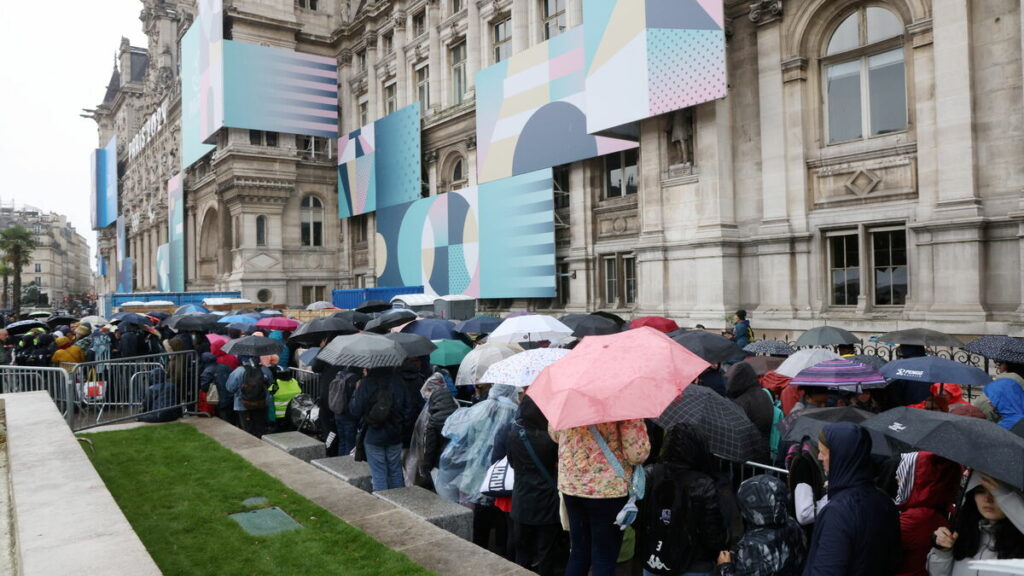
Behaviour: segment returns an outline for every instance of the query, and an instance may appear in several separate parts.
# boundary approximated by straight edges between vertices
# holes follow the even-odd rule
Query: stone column
[[[339,58],[339,102],[342,108],[339,120],[339,130],[341,134],[346,134],[358,128],[358,114],[353,105],[353,98],[350,81],[352,74],[352,52],[346,48],[341,51]]]
[[[703,207],[698,224],[698,236],[725,237],[735,238],[736,234],[734,200],[732,138],[732,114],[730,100],[724,99],[698,106],[695,111],[695,127],[697,148],[694,152],[696,159],[695,165],[699,171],[699,188]]]
[[[786,130],[784,110],[783,75],[781,66],[782,48],[781,0],[778,4],[778,12],[752,10],[749,17],[757,26],[757,55],[759,79],[761,151],[763,214],[762,230],[773,233],[788,232],[789,228],[787,200],[786,147]],[[754,7],[766,4],[762,2]]]
[[[429,64],[429,87],[430,109],[439,109],[442,103],[442,68],[445,60],[442,53],[442,47],[440,41],[439,26],[441,14],[441,8],[438,2],[427,5],[428,46],[429,50],[428,60]]]
[[[583,24],[583,0],[567,0],[566,5],[566,28],[570,29]]]
[[[467,78],[465,99],[473,99],[475,94],[475,75],[481,68],[481,62],[487,62],[488,58],[483,58],[483,46],[487,44],[481,37],[481,27],[485,27],[486,23],[480,21],[479,9],[476,1],[469,0],[468,4],[467,25],[466,35],[467,51],[466,74]]]
[[[591,249],[593,245],[593,198],[590,174],[592,165],[600,160],[593,160],[573,164],[570,173],[570,207],[570,252],[567,260],[571,274],[575,273],[575,277],[570,277],[570,297],[566,309],[586,310],[591,294],[592,259]]]
[[[526,49],[530,46],[530,4],[532,0],[513,0],[511,16],[512,34],[512,53],[516,54]]]
[[[405,51],[407,40],[406,12],[398,11],[393,14],[394,28],[393,34],[394,48],[396,55],[396,79],[397,107],[401,108],[411,103],[415,99],[410,97],[410,87],[408,58]]]
[[[368,121],[372,122],[382,115],[377,112],[383,109],[378,106],[378,96],[380,89],[377,79],[377,37],[376,33],[368,32],[364,37],[366,46],[367,76]]]

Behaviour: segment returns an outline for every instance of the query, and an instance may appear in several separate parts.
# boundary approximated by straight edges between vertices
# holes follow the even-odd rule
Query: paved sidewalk
[[[533,573],[423,520],[406,511],[358,489],[305,462],[267,444],[218,418],[187,418],[182,421],[192,425],[293,490],[389,547],[404,554],[423,567],[445,576],[529,576]]]

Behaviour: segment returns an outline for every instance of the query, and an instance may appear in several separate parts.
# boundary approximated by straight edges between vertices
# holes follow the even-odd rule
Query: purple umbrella
[[[864,364],[845,359],[836,359],[819,363],[802,370],[791,380],[790,385],[795,386],[815,386],[839,388],[851,391],[859,391],[863,389],[880,388],[887,386],[887,381],[878,371]]]
[[[430,340],[458,339],[454,323],[447,320],[435,318],[413,320],[402,328],[401,332],[415,334],[422,336]]]

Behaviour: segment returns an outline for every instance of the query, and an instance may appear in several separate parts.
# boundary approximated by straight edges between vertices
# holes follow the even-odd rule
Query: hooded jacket
[[[732,562],[720,565],[717,574],[723,576],[798,576],[807,551],[802,528],[787,511],[788,493],[785,483],[780,479],[766,475],[757,475],[743,482],[738,489],[739,506],[747,528],[734,553]]]
[[[748,363],[738,363],[731,368],[727,389],[728,396],[743,409],[747,416],[756,427],[766,442],[770,436],[773,419],[773,409],[772,402],[762,389],[755,371]]]
[[[199,377],[199,382],[200,388],[206,390],[208,394],[209,387],[213,386],[217,389],[218,397],[218,402],[217,407],[224,410],[232,409],[234,405],[234,395],[227,388],[227,381],[233,371],[227,366],[216,361],[216,353],[206,353],[201,356],[202,370]]]
[[[391,408],[385,425],[379,428],[367,426],[364,439],[366,444],[382,447],[393,446],[402,444],[403,434],[413,417],[404,384],[391,369],[374,368],[361,380],[348,405],[349,415],[355,418],[363,419],[369,412],[375,402],[374,395],[378,389],[385,387],[391,392]]]
[[[818,515],[803,576],[890,576],[898,572],[901,562],[900,528],[897,510],[891,499],[875,487],[871,459],[871,439],[866,429],[852,423],[834,423],[823,428],[830,453],[828,479],[829,502]]]
[[[230,370],[232,371],[240,366],[240,362],[237,356],[232,355],[225,353],[222,349],[226,341],[217,340],[211,343],[210,348],[210,352],[215,359],[216,363],[226,366]]]
[[[985,386],[985,394],[1000,417],[998,425],[1008,430],[1012,429],[1024,416],[1024,390],[1015,380],[1008,378],[1000,378]]]
[[[531,397],[527,396],[523,400],[506,437],[507,456],[509,463],[515,471],[515,478],[510,515],[514,521],[528,525],[544,525],[559,524],[559,503],[557,489],[557,476],[558,446],[547,433],[548,421]],[[547,475],[541,472],[526,446],[527,441]]]
[[[52,356],[52,363],[59,365],[65,363],[81,363],[85,361],[85,354],[79,347],[73,344],[69,338],[65,337],[59,337],[55,342],[57,349]]]
[[[960,475],[960,466],[928,452],[919,452],[915,461],[912,478],[912,486],[906,500],[900,507],[901,541],[904,553],[900,576],[927,576],[926,563],[928,554],[932,546],[931,537],[939,527],[949,527],[946,511],[955,500],[959,489]]]

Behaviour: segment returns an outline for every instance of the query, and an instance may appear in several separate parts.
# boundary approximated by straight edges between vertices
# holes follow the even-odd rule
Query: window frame
[[[467,61],[468,55],[467,41],[464,38],[448,46],[448,59],[450,78],[451,98],[451,102],[453,106],[461,105],[465,100],[465,96],[468,89]],[[461,54],[461,59],[457,60],[455,59]]]
[[[398,105],[397,83],[394,79],[384,84],[382,92],[383,94],[385,115],[391,114],[397,111]]]
[[[870,309],[896,310],[905,308],[912,297],[911,256],[911,238],[906,223],[881,223],[864,224],[854,228],[839,228],[825,231],[822,236],[823,240],[825,275],[825,289],[827,293],[825,300],[829,308],[840,309],[853,309],[859,306],[859,302],[862,297]],[[901,304],[878,304],[878,288],[875,277],[876,266],[875,249],[875,234],[898,232],[903,233],[904,263],[895,267],[891,263],[886,267],[893,268],[900,267],[905,268],[905,282],[906,290]],[[858,288],[858,297],[856,302],[844,304],[836,304],[834,298],[835,293],[832,274],[834,268],[831,241],[839,237],[854,237],[856,244],[859,263],[854,267],[846,266],[845,269],[854,268],[858,269],[858,280],[863,289]]]
[[[606,255],[601,257],[602,287],[602,297],[606,305],[612,307],[618,307],[620,301],[618,287],[618,268],[617,255]],[[609,272],[609,264],[611,267],[611,272]]]
[[[301,289],[302,293],[301,295],[303,302],[303,306],[306,306],[314,302],[326,300],[326,285],[302,285]]]
[[[492,46],[492,65],[508,59],[512,56],[512,20],[511,15],[506,15],[492,22],[490,26]],[[503,26],[506,31],[504,37],[499,40],[499,30]],[[507,53],[506,57],[502,59],[501,55],[507,48]]]
[[[422,112],[425,112],[430,106],[430,74],[429,63],[423,63],[413,68],[415,83],[416,81],[417,98],[420,103]],[[422,72],[423,78],[420,78]]]
[[[602,156],[602,173],[603,199],[607,200],[626,197],[639,194],[640,190],[640,169],[641,161],[639,148],[634,148],[614,153]],[[616,195],[610,194],[611,190],[611,180],[610,171],[608,163],[609,159],[617,157],[619,162],[619,168],[623,173],[623,180],[629,182],[625,178],[626,167],[630,165],[626,161],[626,154],[636,154],[635,170],[637,179],[634,192],[628,192],[629,188],[628,184],[624,184],[620,186],[620,193]]]
[[[860,252],[860,231],[855,228],[829,231],[825,236],[826,263],[829,307],[852,308],[857,307],[859,298],[862,295],[859,283],[856,297],[852,303],[846,303],[840,304],[835,301],[835,287],[833,281],[833,272],[837,270],[844,270],[844,279],[846,275],[846,270],[856,268],[858,272],[858,282],[863,282],[863,256]],[[833,260],[832,241],[838,238],[853,238],[857,251],[857,265],[837,268]]]
[[[266,215],[257,215],[255,220],[256,244],[257,247],[266,247],[267,243],[268,221]]]
[[[382,43],[382,51],[384,56],[388,56],[394,53],[394,34],[393,32],[387,33],[382,36],[381,45]]]
[[[542,40],[546,41],[559,35],[567,29],[567,4],[566,0],[539,0],[541,3],[541,12]],[[549,13],[549,2],[553,2],[557,3],[561,2],[561,10],[553,13]],[[552,23],[558,24],[558,32],[555,34],[550,34],[551,29],[549,25]]]
[[[906,306],[906,302],[909,298],[911,285],[910,281],[909,242],[906,228],[901,226],[880,226],[866,229],[868,247],[870,252],[870,265],[869,270],[871,274],[870,278],[871,300],[873,308],[883,308],[887,309],[902,308]],[[903,296],[903,304],[878,304],[878,289],[875,274],[880,267],[876,264],[875,253],[875,236],[880,233],[902,232],[904,241],[903,247],[904,261],[901,266],[895,266],[891,263],[886,267],[890,268],[905,267],[906,283],[906,292]],[[890,297],[892,297],[892,288],[895,284],[890,283]],[[892,250],[890,245],[890,258]]]
[[[300,201],[300,211],[299,215],[300,225],[300,245],[304,247],[324,247],[324,203],[316,194],[305,194]],[[311,206],[306,206],[306,201],[312,199]]]
[[[413,33],[413,37],[417,38],[423,35],[427,32],[427,24],[426,9],[422,9],[411,16],[411,26]]]

